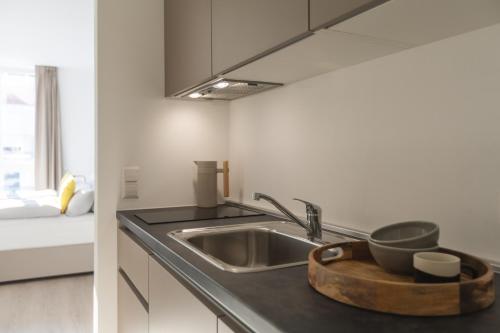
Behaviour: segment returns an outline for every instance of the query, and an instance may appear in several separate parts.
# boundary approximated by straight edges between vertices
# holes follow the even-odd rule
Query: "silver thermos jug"
[[[224,185],[224,197],[229,197],[229,172],[228,161],[224,161],[222,170],[217,168],[217,161],[193,161],[197,166],[197,179],[195,187],[197,206],[203,208],[210,208],[217,207],[217,173],[223,173]]]

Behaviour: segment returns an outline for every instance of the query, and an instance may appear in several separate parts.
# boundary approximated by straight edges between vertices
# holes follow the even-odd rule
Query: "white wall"
[[[97,214],[96,270],[95,275],[96,287],[98,331],[105,333],[116,332],[116,270],[117,264],[116,241],[116,221],[115,214],[117,209],[138,207],[142,208],[194,204],[193,179],[193,160],[200,159],[221,160],[228,157],[228,103],[190,102],[168,100],[163,97],[164,86],[163,13],[163,0],[98,0],[97,6]],[[120,178],[122,166],[135,165],[140,166],[140,200],[120,200]]]
[[[93,0],[1,0],[0,5],[0,67],[32,67],[36,65],[50,65],[59,67],[59,80],[63,153],[63,168],[76,174],[82,174],[93,179],[94,171],[94,79],[93,62],[94,50],[93,27],[94,21]]]
[[[500,261],[500,42],[500,24],[487,28],[333,72],[264,93],[231,102],[230,111],[230,151],[232,190],[236,200],[268,207],[265,203],[251,201],[251,192],[258,191],[271,194],[303,216],[304,210],[301,204],[291,201],[294,196],[317,202],[323,208],[324,220],[331,223],[367,231],[391,222],[420,219],[438,222],[442,229],[441,244]]]
[[[289,199],[295,196],[311,199],[324,207],[325,221],[369,231],[378,226],[395,221],[417,218],[438,221],[443,229],[442,243],[487,257],[498,258],[497,236],[500,230],[499,123],[497,88],[500,84],[500,47],[491,42],[500,32],[498,26],[376,60],[233,102],[229,104],[175,101],[163,98],[163,0],[97,0],[97,194],[96,295],[99,332],[116,333],[116,209],[190,204],[194,202],[192,159],[223,159],[230,155],[232,191],[236,199],[249,202],[251,191],[271,193],[298,212],[303,212],[302,207]],[[120,200],[120,177],[122,166],[137,165],[141,167],[140,200]]]

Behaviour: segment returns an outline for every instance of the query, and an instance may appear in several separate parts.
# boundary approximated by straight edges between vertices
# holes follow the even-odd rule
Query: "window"
[[[4,70],[0,69],[0,191],[5,191],[13,194],[19,190],[30,190],[34,189],[34,153],[35,123],[35,79],[33,71],[26,71]]]

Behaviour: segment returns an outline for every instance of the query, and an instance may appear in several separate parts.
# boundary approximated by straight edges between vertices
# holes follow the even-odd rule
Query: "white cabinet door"
[[[148,313],[142,304],[129,286],[121,274],[118,274],[118,333],[148,333]]]
[[[307,32],[308,28],[308,0],[212,0],[212,71],[215,75],[265,52]]]
[[[384,0],[310,0],[310,26],[311,30],[315,30],[325,25],[327,25],[343,16],[347,15],[351,16],[358,11],[362,11],[384,2]]]
[[[226,324],[219,318],[218,317],[217,329],[217,333],[234,333],[234,331]]]
[[[211,0],[165,0],[165,67],[166,75],[165,86],[166,96],[169,96],[182,90],[201,83],[211,78],[212,74],[211,67]]]
[[[135,242],[131,237],[130,231],[118,229],[118,263],[120,268],[124,270],[128,277],[146,300],[148,300],[148,263],[149,253]]]
[[[149,333],[217,333],[217,317],[187,289],[181,284],[163,267],[151,256],[149,259],[149,285],[150,289],[149,296]]]

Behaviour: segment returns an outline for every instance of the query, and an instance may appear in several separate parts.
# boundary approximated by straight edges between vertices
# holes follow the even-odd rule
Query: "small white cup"
[[[461,265],[461,261],[459,257],[449,254],[438,252],[419,252],[414,254],[413,261],[413,266],[415,270],[415,281],[423,283],[434,283],[457,282],[460,280]]]

